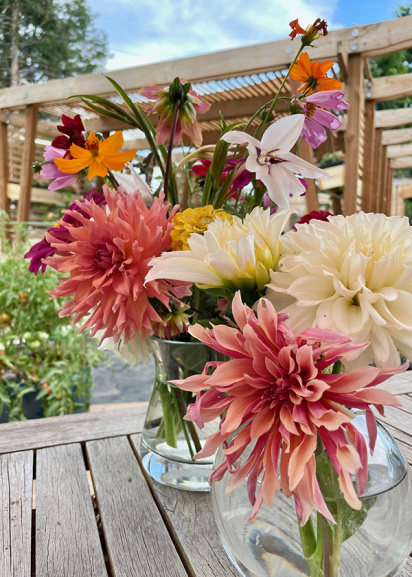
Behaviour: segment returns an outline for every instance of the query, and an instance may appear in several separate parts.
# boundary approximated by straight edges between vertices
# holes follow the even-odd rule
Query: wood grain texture
[[[107,573],[88,484],[83,457],[80,444],[41,449],[37,453],[36,477],[37,483],[36,514],[36,577],[107,577]]]
[[[133,451],[126,436],[98,441],[93,441],[86,444],[86,451],[88,456],[112,570],[115,577],[182,577],[187,574],[141,471]]]
[[[412,577],[412,559],[410,556],[407,562],[400,572],[395,576],[397,577]]]
[[[219,540],[217,529],[212,516],[209,494],[195,493],[177,490],[152,482],[152,486],[156,493],[158,500],[179,543],[196,577],[240,577],[225,554]],[[134,435],[130,438],[137,452],[139,450],[140,442],[140,435]]]
[[[31,544],[32,510],[33,455],[31,451],[17,454],[0,456],[0,577],[31,577]]]
[[[0,424],[0,454],[48,447],[85,441],[89,440],[129,434],[141,432],[147,408],[146,403],[141,406],[130,409],[116,410],[90,414],[86,413],[32,420],[23,422]]]

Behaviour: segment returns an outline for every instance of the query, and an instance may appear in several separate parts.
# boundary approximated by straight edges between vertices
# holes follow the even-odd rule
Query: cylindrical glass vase
[[[345,524],[346,532],[342,531],[342,542],[337,553],[341,556],[334,570],[322,568],[320,572],[310,568],[303,554],[296,512],[293,498],[287,498],[280,492],[276,495],[273,508],[263,504],[255,520],[248,522],[252,507],[248,499],[247,478],[232,492],[225,494],[227,483],[227,473],[222,481],[213,483],[211,491],[213,513],[225,551],[243,577],[326,577],[330,575],[341,577],[390,577],[396,575],[408,557],[412,547],[412,503],[411,482],[407,465],[392,437],[379,423],[378,434],[374,455],[369,457],[367,486],[361,500],[364,504],[365,518],[359,521],[359,516],[354,515],[351,528],[351,510],[341,498],[340,511],[344,511],[345,519],[336,520]],[[369,443],[364,414],[358,414],[353,423]],[[216,456],[216,467],[223,462],[223,455],[220,448]],[[317,527],[317,516],[314,512],[312,517],[316,535]],[[326,504],[338,503],[337,499],[329,499],[325,496]],[[241,456],[241,465],[247,458],[250,452]]]
[[[202,372],[206,363],[224,359],[221,355],[200,342],[181,342],[152,338],[156,372],[154,387],[149,403],[141,439],[141,453],[143,465],[150,476],[159,483],[190,491],[210,491],[208,480],[214,461],[213,457],[198,460],[194,460],[194,455],[201,450],[208,436],[218,430],[219,422],[206,423],[204,429],[199,429],[193,422],[184,420],[188,405],[195,401],[195,394],[183,391],[168,382],[172,380],[182,379]]]

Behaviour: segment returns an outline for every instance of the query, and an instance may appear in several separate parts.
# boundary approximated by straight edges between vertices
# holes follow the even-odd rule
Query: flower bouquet
[[[71,298],[61,309],[61,316],[73,315],[106,345],[133,360],[154,352],[157,365],[155,387],[147,415],[142,447],[145,467],[156,480],[183,488],[203,488],[214,453],[221,447],[211,481],[221,481],[232,501],[225,519],[215,507],[222,536],[237,516],[234,494],[242,490],[239,532],[247,558],[231,555],[244,575],[311,575],[317,577],[371,574],[347,572],[340,555],[353,536],[360,535],[375,511],[382,511],[373,488],[377,447],[392,447],[389,467],[392,485],[382,481],[385,491],[408,484],[404,460],[377,425],[372,410],[399,404],[392,394],[376,387],[389,377],[403,370],[398,352],[411,359],[412,299],[412,232],[405,219],[362,213],[348,217],[312,214],[290,231],[290,197],[305,194],[307,178],[326,177],[327,173],[297,156],[302,138],[315,148],[327,139],[326,129],[337,129],[341,124],[339,116],[347,107],[339,81],[327,75],[333,62],[312,62],[304,49],[327,33],[326,23],[318,19],[306,29],[291,21],[291,38],[300,37],[300,46],[278,92],[245,124],[220,122],[221,137],[214,146],[201,146],[202,137],[197,115],[209,109],[187,81],[177,78],[167,87],[152,86],[140,90],[147,102],[136,104],[114,80],[108,78],[120,98],[112,100],[90,95],[80,97],[95,112],[142,130],[151,151],[136,161],[136,150],[122,151],[123,137],[119,131],[105,139],[94,133],[86,134],[80,118],[63,118],[61,133],[46,150],[43,171],[53,178],[53,190],[78,174],[101,178],[96,188],[70,206],[62,218],[29,253],[33,273],[50,266],[64,275],[50,295]],[[283,515],[270,516],[271,509],[284,501],[296,511],[302,548],[291,533],[284,543],[277,534],[266,547],[262,541],[267,527]],[[397,546],[393,567],[397,568],[408,553],[412,527],[408,516],[402,538],[392,530]],[[289,76],[302,83],[293,97],[282,94]],[[289,115],[278,117],[275,107],[280,98],[287,102]],[[186,137],[179,160],[172,151]],[[257,534],[253,547],[248,536]]]

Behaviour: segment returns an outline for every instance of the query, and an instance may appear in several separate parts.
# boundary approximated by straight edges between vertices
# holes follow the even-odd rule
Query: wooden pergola
[[[362,209],[390,214],[394,169],[412,167],[412,108],[378,111],[376,104],[412,94],[412,73],[372,79],[367,59],[412,47],[412,16],[385,22],[333,31],[315,43],[317,47],[308,49],[311,60],[334,60],[333,72],[344,80],[345,99],[350,103],[350,110],[342,116],[342,129],[338,137],[331,137],[323,147],[321,152],[343,148],[345,157],[344,186],[341,211],[347,215]],[[80,112],[87,129],[107,133],[112,130],[124,129],[129,148],[147,149],[147,144],[139,132],[115,120],[99,116],[89,109],[78,99],[66,100],[78,94],[93,94],[114,97],[113,89],[103,74],[95,74],[0,90],[0,208],[7,211],[10,197],[16,197],[16,185],[20,188],[18,198],[18,221],[29,220],[33,181],[32,162],[41,159],[45,141],[50,141],[57,133],[56,128],[62,113],[72,116]],[[297,39],[294,43],[288,38],[284,40],[114,71],[109,73],[127,92],[135,103],[144,100],[136,93],[143,85],[167,85],[177,76],[190,80],[199,94],[212,105],[208,113],[199,117],[204,135],[204,144],[215,143],[219,135],[216,125],[221,112],[228,122],[248,120],[259,107],[275,95],[298,47]],[[319,208],[316,189],[312,182],[306,195],[307,210]],[[313,162],[313,150],[304,145],[300,155]],[[297,87],[289,81],[284,88],[292,95]],[[47,114],[48,121],[41,120]]]

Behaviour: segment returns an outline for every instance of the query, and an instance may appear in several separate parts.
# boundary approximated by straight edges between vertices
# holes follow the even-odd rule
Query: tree
[[[0,87],[15,86],[19,84],[41,82],[52,79],[91,73],[104,67],[108,56],[108,46],[106,34],[95,27],[94,23],[95,15],[90,9],[86,0],[0,0]]]

